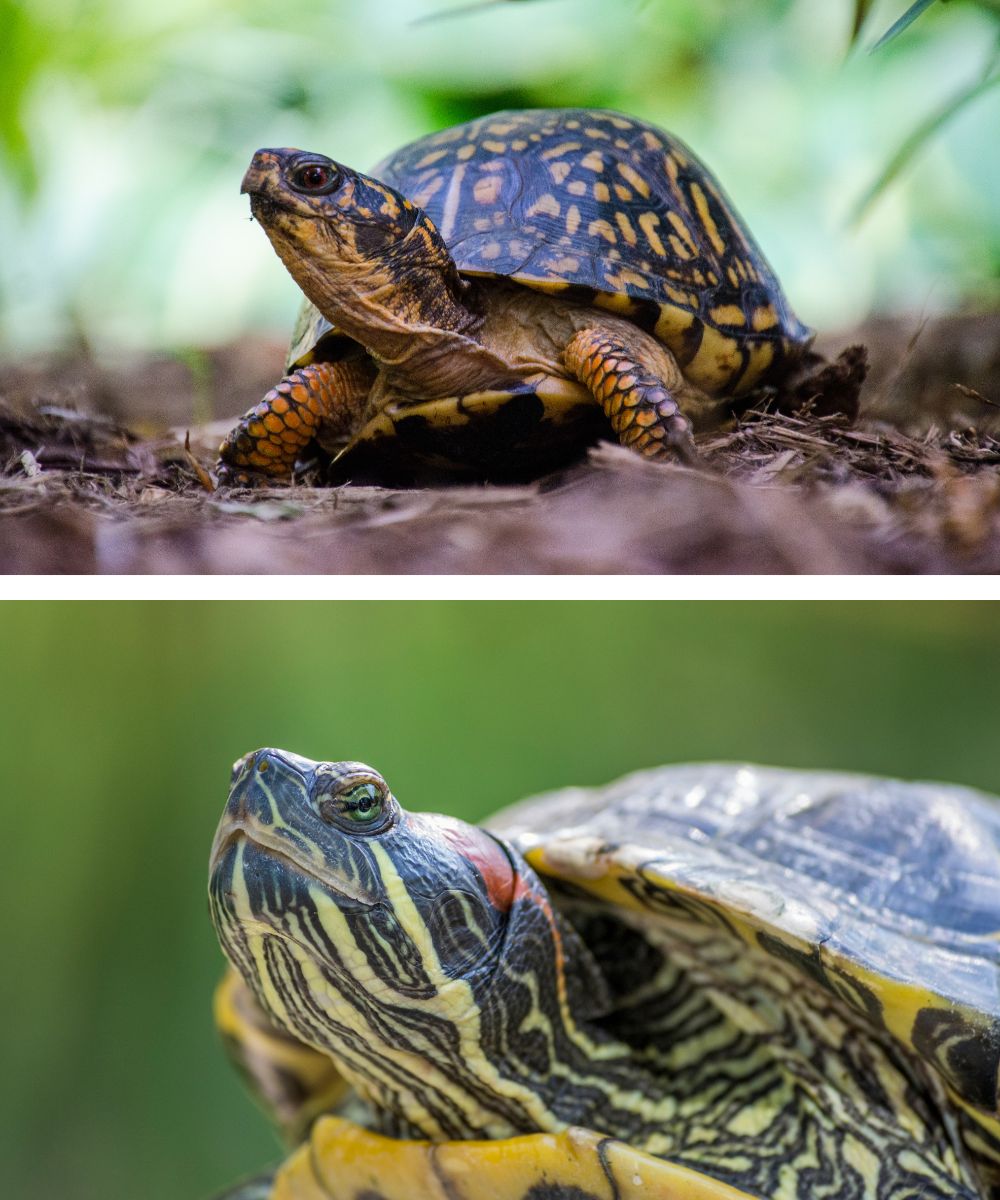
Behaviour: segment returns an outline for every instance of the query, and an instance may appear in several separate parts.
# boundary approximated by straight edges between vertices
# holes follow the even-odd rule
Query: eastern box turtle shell
[[[285,149],[258,150],[244,181],[254,213],[307,298],[288,355],[288,375],[231,433],[221,449],[220,476],[230,482],[286,477],[310,442],[339,454],[340,473],[396,460],[491,477],[531,473],[565,459],[599,436],[614,437],[648,457],[694,457],[690,428],[718,424],[731,399],[778,378],[803,357],[813,335],[793,314],[768,263],[711,173],[680,140],[638,119],[601,109],[540,109],[496,113],[420,139],[391,155],[367,177],[319,154]]]

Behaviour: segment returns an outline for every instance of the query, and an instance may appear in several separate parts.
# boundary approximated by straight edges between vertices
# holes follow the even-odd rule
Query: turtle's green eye
[[[368,783],[356,786],[342,796],[343,812],[346,817],[357,822],[368,822],[381,815],[384,802],[383,798],[374,784]]]
[[[320,815],[327,823],[350,827],[361,827],[359,831],[371,832],[376,828],[381,828],[388,813],[389,799],[385,789],[373,782],[363,782],[326,796],[320,799],[318,807]]]

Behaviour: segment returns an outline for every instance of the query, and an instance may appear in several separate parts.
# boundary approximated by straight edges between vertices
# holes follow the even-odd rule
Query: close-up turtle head
[[[427,297],[462,290],[453,261],[438,231],[426,214],[393,188],[320,154],[288,148],[258,149],[243,180],[241,191],[249,195],[252,215],[259,221],[280,258],[303,292],[326,317],[348,332],[362,312],[366,328],[380,319],[412,324],[422,313]]]
[[[485,1104],[470,1083],[469,1112],[459,1115],[444,1098],[455,1085],[455,1075],[476,1075],[482,1068],[481,1027],[500,1021],[512,994],[510,971],[543,968],[551,991],[546,1007],[565,1006],[566,985],[556,983],[569,955],[542,885],[518,853],[486,832],[447,816],[407,813],[378,772],[358,762],[319,762],[269,748],[245,756],[234,767],[231,791],[210,856],[211,913],[224,950],[268,1015],[287,1033],[331,1055],[362,1095],[433,1136],[499,1135],[532,1126],[509,1102]]]
[[[394,190],[323,155],[289,148],[258,149],[243,179],[241,191],[249,195],[252,215],[261,223],[276,247],[286,243],[299,247],[300,253],[319,254],[327,261],[345,267],[379,257],[394,243],[403,240],[420,221],[421,211]]]

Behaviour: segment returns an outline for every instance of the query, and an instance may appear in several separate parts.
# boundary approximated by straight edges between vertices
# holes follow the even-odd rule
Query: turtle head
[[[427,323],[428,316],[446,316],[446,300],[454,301],[464,288],[448,248],[429,216],[393,188],[320,154],[287,148],[258,149],[243,180],[241,191],[250,195],[251,210],[299,287],[325,316],[354,337],[350,316],[361,306],[364,331],[383,323]]]
[[[240,759],[211,854],[209,891],[212,915],[225,952],[275,1023],[296,1037],[330,1054],[361,1094],[380,1107],[388,1107],[430,1136],[502,1136],[520,1125],[489,1108],[481,1082],[508,1050],[514,1027],[540,1004],[551,1028],[571,1020],[567,981],[574,969],[567,959],[586,952],[554,913],[541,882],[516,851],[485,831],[448,817],[406,812],[377,772],[358,762],[316,762],[277,750],[261,750]],[[455,1105],[446,1098],[458,1085],[480,1095],[475,1107],[481,1116],[465,1125],[448,1124]]]

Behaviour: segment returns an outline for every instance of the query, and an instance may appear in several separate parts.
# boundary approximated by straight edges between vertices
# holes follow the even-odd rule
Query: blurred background
[[[362,169],[415,136],[501,107],[570,104],[614,106],[660,124],[686,139],[719,175],[776,267],[801,318],[820,329],[840,329],[874,313],[929,313],[1000,303],[1000,87],[982,87],[934,130],[857,223],[851,215],[911,135],[977,87],[997,61],[998,0],[934,3],[911,27],[873,55],[867,49],[907,6],[906,0],[510,0],[479,12],[418,24],[417,17],[461,5],[463,0],[119,0],[0,0],[0,357],[27,358],[45,349],[86,349],[101,358],[136,350],[162,351],[188,362],[204,350],[260,331],[285,339],[296,307],[295,289],[238,195],[241,176],[257,146],[288,144],[317,149]],[[868,14],[860,38],[850,49],[857,9]]]
[[[235,757],[269,743],[314,757],[365,759],[384,773],[405,806],[479,818],[514,798],[565,784],[598,784],[635,768],[677,761],[724,759],[946,779],[1000,792],[995,715],[1000,708],[1000,623],[996,604],[798,603],[288,603],[248,604],[6,604],[0,634],[0,723],[5,741],[4,854],[0,885],[6,951],[0,1115],[7,1150],[0,1165],[0,1195],[81,1200],[196,1200],[281,1154],[279,1144],[244,1092],[212,1030],[209,999],[223,961],[207,917],[206,859]]]

